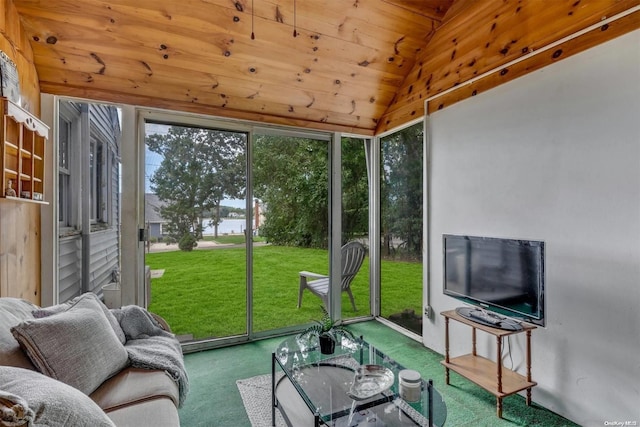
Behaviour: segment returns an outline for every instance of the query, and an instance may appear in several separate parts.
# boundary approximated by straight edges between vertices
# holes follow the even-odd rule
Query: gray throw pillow
[[[31,369],[36,369],[21,348],[19,344],[13,336],[10,330],[11,327],[20,323],[25,320],[33,318],[31,312],[38,307],[24,300],[10,297],[2,297],[0,300],[0,365],[21,367]]]
[[[13,421],[18,422],[22,420],[27,422],[29,427],[54,427],[77,426],[115,427],[115,425],[95,402],[77,389],[31,370],[13,367],[0,366],[0,395],[8,396],[14,395],[24,411],[16,411]],[[9,407],[8,412],[13,412],[14,407]],[[0,425],[4,425],[1,419]]]
[[[118,321],[111,311],[99,299],[95,293],[87,292],[64,303],[44,308],[40,308],[32,311],[32,315],[36,318],[41,318],[46,317],[63,312],[68,310],[79,302],[87,298],[95,300],[100,306],[121,343],[124,344],[126,340],[124,333],[122,330]]]
[[[66,311],[45,318],[28,320],[15,326],[10,330],[37,369],[44,374],[68,384],[89,395],[105,381],[128,365],[128,353],[116,335],[97,301],[89,297],[79,301]]]

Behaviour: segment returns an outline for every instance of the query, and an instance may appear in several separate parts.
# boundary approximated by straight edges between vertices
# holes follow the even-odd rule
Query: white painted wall
[[[443,110],[430,116],[431,153],[430,188],[430,299],[436,314],[424,327],[424,345],[443,353],[444,349],[444,322],[439,313],[463,304],[442,294],[442,233],[538,239],[546,241],[546,326],[533,332],[533,377],[540,384],[533,390],[534,401],[584,426],[604,426],[606,421],[640,421],[640,31],[635,31]],[[452,357],[470,351],[470,328],[456,324],[452,328]],[[494,357],[494,340],[479,332],[480,352]],[[523,339],[519,336],[513,351],[514,361],[524,373]]]

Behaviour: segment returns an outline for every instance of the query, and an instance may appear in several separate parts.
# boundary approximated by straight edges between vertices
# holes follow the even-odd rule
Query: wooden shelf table
[[[449,384],[450,369],[493,394],[497,400],[497,416],[502,419],[502,398],[514,394],[523,390],[527,390],[526,401],[527,405],[531,406],[531,390],[537,383],[532,381],[531,370],[531,332],[536,326],[522,322],[523,329],[519,330],[506,330],[483,325],[464,318],[454,310],[440,313],[445,319],[445,360],[441,362],[445,368],[445,376],[446,384]],[[524,332],[526,336],[526,377],[502,366],[502,338]],[[449,354],[449,320],[454,320],[472,327],[472,353],[453,358]],[[478,329],[496,337],[497,350],[495,362],[477,354],[476,345],[476,329]]]

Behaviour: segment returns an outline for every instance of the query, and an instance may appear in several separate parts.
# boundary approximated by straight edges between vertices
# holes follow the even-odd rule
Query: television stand
[[[531,406],[531,389],[538,384],[531,379],[531,331],[537,327],[526,323],[521,324],[522,330],[507,330],[485,325],[466,318],[461,315],[455,310],[441,312],[445,319],[445,360],[441,362],[445,368],[445,382],[449,385],[450,369],[493,394],[496,398],[497,417],[502,418],[502,398],[527,389],[526,401],[527,405]],[[502,361],[502,337],[522,333],[526,333],[526,376],[521,375],[509,369],[503,368]],[[449,323],[450,319],[472,327],[472,353],[450,359],[449,348]],[[478,355],[476,351],[476,329],[478,329],[496,337],[497,352],[496,357],[496,362]]]

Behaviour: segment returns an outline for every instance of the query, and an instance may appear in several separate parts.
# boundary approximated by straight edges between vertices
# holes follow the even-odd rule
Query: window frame
[[[80,133],[81,129],[80,123],[81,117],[80,111],[72,101],[64,100],[58,100],[59,104],[58,119],[58,124],[65,122],[68,126],[67,161],[67,167],[61,170],[66,177],[66,190],[61,193],[58,188],[58,215],[60,215],[60,205],[62,205],[63,213],[67,216],[63,218],[58,217],[58,233],[59,237],[63,237],[80,232],[80,224],[78,200],[72,196],[79,191],[79,182],[81,170],[80,159],[78,154],[80,149],[81,139]],[[59,131],[58,134],[58,148],[55,155],[59,157],[56,162],[58,185],[60,185],[60,157]],[[64,196],[64,200],[60,199]]]
[[[58,115],[58,163],[58,220],[59,228],[65,228],[70,227],[70,213],[71,209],[70,202],[70,178],[71,174],[70,165],[70,150],[72,134],[72,122],[62,115]],[[63,145],[62,129],[65,129],[65,136]]]

